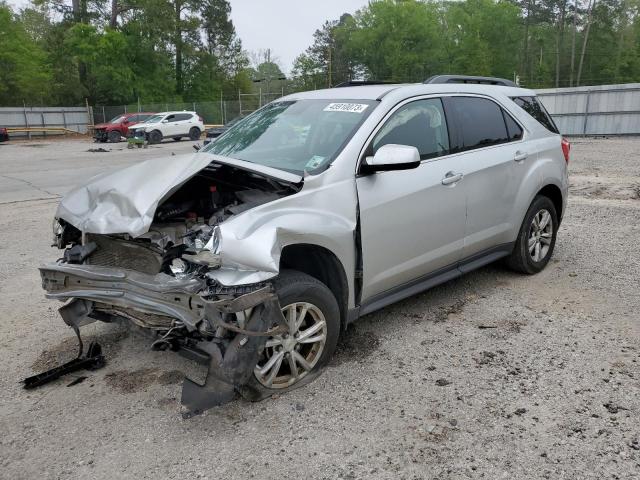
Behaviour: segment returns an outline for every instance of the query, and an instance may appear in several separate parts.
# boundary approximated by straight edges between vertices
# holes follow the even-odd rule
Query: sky
[[[368,4],[368,0],[230,0],[232,11],[231,15],[238,35],[242,40],[244,49],[248,51],[264,50],[270,48],[282,67],[285,73],[289,73],[296,57],[312,44],[314,32],[327,20],[338,19],[342,13],[351,13]],[[29,0],[7,0],[15,8],[25,7]]]

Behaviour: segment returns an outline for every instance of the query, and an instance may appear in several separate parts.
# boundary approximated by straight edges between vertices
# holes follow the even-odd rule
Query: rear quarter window
[[[551,117],[537,97],[531,96],[523,96],[519,97],[512,97],[511,99],[519,106],[535,119],[548,130],[554,133],[559,133],[557,128]]]

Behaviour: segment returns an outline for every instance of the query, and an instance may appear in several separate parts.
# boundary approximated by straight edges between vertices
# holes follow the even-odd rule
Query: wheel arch
[[[554,205],[556,212],[559,225],[563,215],[563,197],[562,192],[560,188],[554,184],[547,184],[536,193],[536,196],[544,196],[550,199]]]
[[[327,286],[336,298],[340,311],[340,320],[342,329],[346,328],[348,307],[349,287],[345,270],[343,264],[333,252],[326,248],[315,244],[299,243],[286,245],[282,250],[280,258],[280,269],[291,269],[303,272],[315,278]]]

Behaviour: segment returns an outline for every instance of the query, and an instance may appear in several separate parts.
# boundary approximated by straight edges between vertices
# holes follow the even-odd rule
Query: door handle
[[[461,173],[456,173],[452,171],[448,171],[442,181],[440,182],[444,185],[449,185],[454,184],[458,182],[463,178],[463,174]]]
[[[514,156],[514,160],[517,162],[520,162],[525,160],[526,158],[527,160],[528,155],[526,152],[518,151],[517,151]]]

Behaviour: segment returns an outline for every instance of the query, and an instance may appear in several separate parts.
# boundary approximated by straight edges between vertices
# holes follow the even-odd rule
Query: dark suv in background
[[[143,122],[153,115],[155,113],[143,112],[142,112],[119,115],[108,122],[95,125],[94,130],[94,137],[97,142],[109,142],[116,143],[120,141],[121,137],[127,137],[128,133],[128,126]]]

